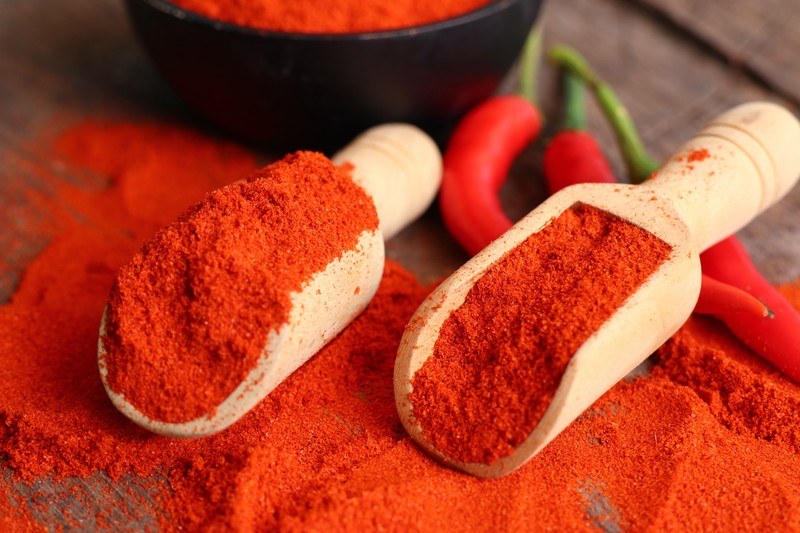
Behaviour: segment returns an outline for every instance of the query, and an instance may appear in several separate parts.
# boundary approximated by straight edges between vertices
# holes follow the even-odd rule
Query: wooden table
[[[656,156],[664,157],[708,119],[736,103],[756,99],[773,99],[797,111],[800,106],[800,2],[795,0],[553,0],[545,12],[546,44],[563,42],[581,49],[604,76],[611,79],[641,128],[644,141]],[[27,234],[15,216],[23,201],[19,190],[9,185],[25,172],[14,162],[33,157],[19,146],[53,120],[69,121],[88,115],[116,118],[155,118],[200,124],[158,78],[131,34],[119,0],[72,0],[68,2],[6,0],[0,4],[0,151],[14,155],[0,159],[0,174],[14,179],[0,179],[0,250],[17,271],[0,276],[0,302],[10,297],[25,266],[46,243],[24,238]],[[800,275],[800,186],[789,197],[741,233],[759,268],[774,282],[787,282]],[[434,211],[389,243],[389,253],[429,283],[446,275],[467,259],[447,235]],[[545,197],[540,172],[541,145],[536,146],[520,157],[502,194],[510,215],[520,217]],[[99,507],[112,508],[126,505],[123,498],[102,497],[102,487],[111,483],[105,475],[97,474],[88,479],[46,480],[29,487],[16,485],[18,499],[33,498],[54,494],[68,495],[71,490],[85,491]],[[589,121],[620,172],[622,170],[610,131],[592,106]],[[542,80],[543,107],[552,118],[557,107],[553,74],[545,71]],[[58,525],[64,510],[57,504],[36,518],[52,527]],[[130,524],[132,529],[153,523],[154,509],[139,509],[140,521]],[[86,516],[86,528],[92,528],[93,509],[73,510]],[[126,478],[117,483],[139,491],[139,480]],[[30,177],[30,188],[37,185],[35,177]]]

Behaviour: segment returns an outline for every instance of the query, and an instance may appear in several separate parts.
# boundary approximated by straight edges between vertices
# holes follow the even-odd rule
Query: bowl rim
[[[419,34],[435,32],[441,30],[464,25],[490,16],[522,2],[532,0],[492,0],[481,8],[447,19],[426,24],[404,28],[352,33],[309,33],[287,32],[250,27],[213,19],[185,9],[168,0],[128,0],[128,2],[140,2],[179,20],[203,25],[218,31],[223,31],[245,35],[268,38],[280,38],[290,40],[323,41],[356,41],[411,37]]]

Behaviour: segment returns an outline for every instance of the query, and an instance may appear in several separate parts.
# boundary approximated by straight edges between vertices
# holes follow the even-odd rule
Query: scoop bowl
[[[642,185],[584,184],[568,187],[547,200],[443,282],[422,304],[406,328],[395,363],[394,386],[398,413],[409,434],[421,447],[445,464],[478,477],[492,478],[507,475],[527,462],[599,398],[671,336],[689,316],[699,295],[701,274],[698,253],[736,231],[779,200],[800,180],[800,123],[789,111],[773,103],[757,102],[741,105],[716,118],[675,153],[651,180]],[[535,427],[526,429],[527,438],[514,445],[513,451],[489,464],[465,462],[434,447],[415,413],[411,397],[414,376],[432,355],[445,320],[464,303],[470,290],[495,263],[576,203],[584,203],[621,217],[670,245],[671,256],[573,353],[548,408]],[[476,427],[462,427],[458,435],[470,435]]]

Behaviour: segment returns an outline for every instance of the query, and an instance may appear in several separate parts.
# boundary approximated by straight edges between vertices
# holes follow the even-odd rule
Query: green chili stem
[[[563,129],[573,131],[586,130],[587,120],[584,93],[584,83],[579,77],[569,70],[565,70],[563,75],[564,91],[564,116]]]
[[[549,52],[549,58],[552,63],[573,73],[592,89],[602,110],[612,126],[625,160],[631,180],[635,183],[640,183],[646,180],[659,168],[659,164],[649,156],[639,136],[634,123],[628,112],[611,87],[593,71],[586,60],[575,49],[562,45],[558,45],[551,48]]]
[[[520,59],[519,78],[519,94],[534,104],[538,103],[537,84],[537,78],[541,56],[542,34],[541,25],[537,25],[532,31],[527,40]]]

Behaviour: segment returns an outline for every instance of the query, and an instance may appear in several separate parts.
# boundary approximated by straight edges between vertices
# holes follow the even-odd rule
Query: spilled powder
[[[709,153],[708,149],[703,148],[701,149],[696,149],[691,151],[687,154],[686,158],[688,162],[701,162],[705,160],[710,157],[710,153]]]
[[[619,383],[522,470],[499,480],[476,480],[440,466],[415,447],[405,435],[395,412],[391,383],[395,353],[404,325],[427,292],[409,273],[390,261],[376,299],[358,320],[237,424],[217,436],[197,441],[178,441],[150,435],[117,414],[105,396],[97,374],[95,354],[98,320],[117,269],[127,262],[146,238],[208,192],[256,168],[255,158],[238,148],[171,125],[85,123],[64,133],[55,148],[38,143],[31,147],[40,163],[25,172],[39,183],[28,200],[50,214],[46,221],[30,212],[24,223],[42,231],[49,244],[26,268],[11,300],[0,308],[0,427],[0,528],[39,531],[44,523],[80,528],[207,529],[248,531],[301,530],[411,530],[434,531],[550,529],[658,530],[797,530],[800,526],[800,409],[800,388],[750,353],[714,321],[694,319],[660,350],[652,376]],[[784,288],[786,296],[800,307],[800,285]],[[75,186],[59,185],[67,175]],[[22,177],[8,175],[4,184]]]

